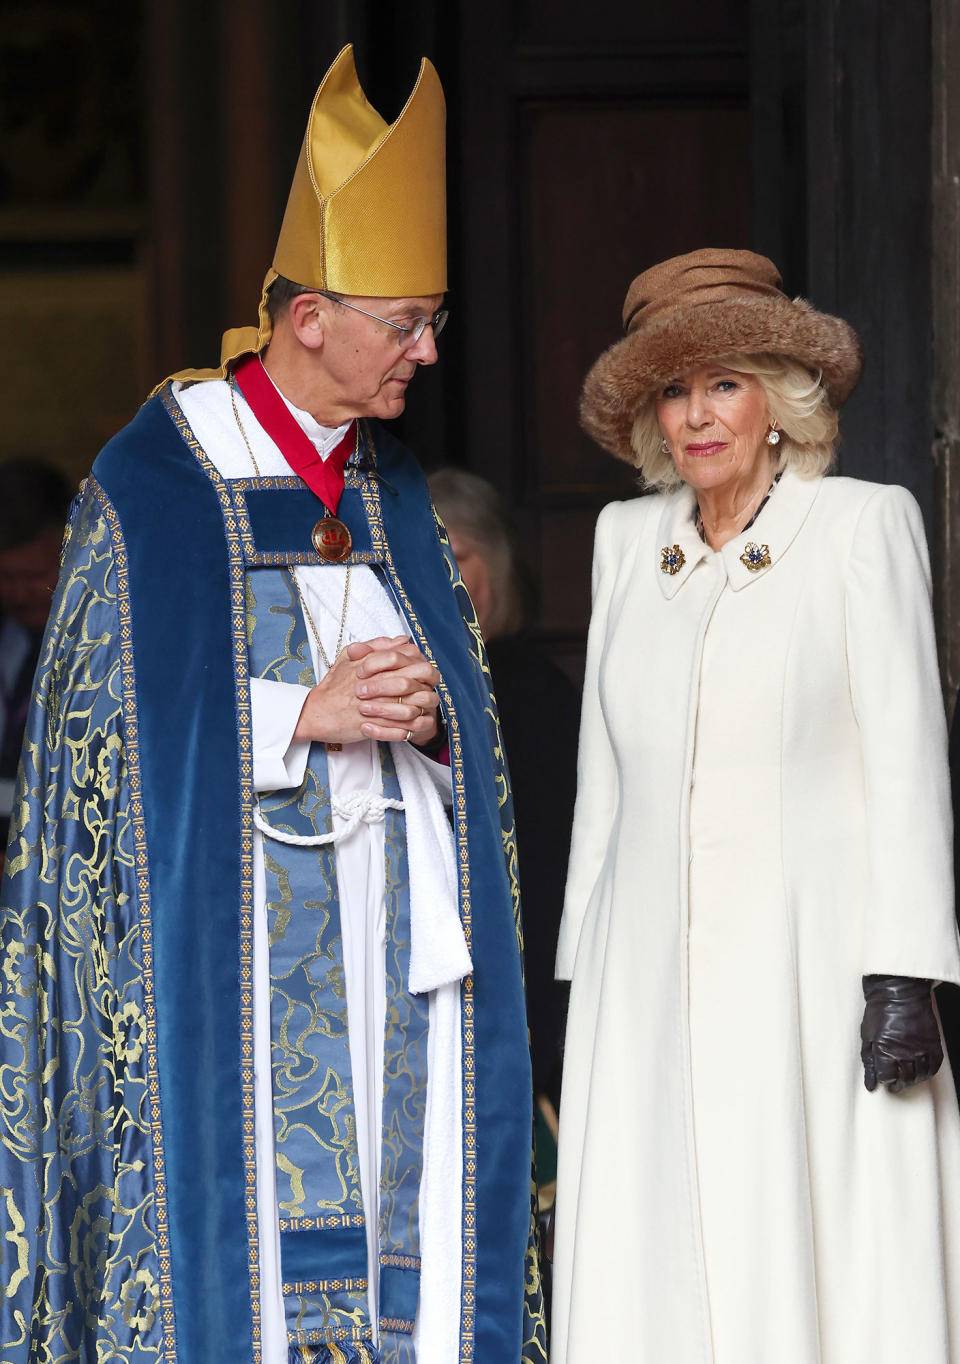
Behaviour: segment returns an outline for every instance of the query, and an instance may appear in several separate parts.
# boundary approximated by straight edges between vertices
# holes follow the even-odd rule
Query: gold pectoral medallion
[[[325,562],[340,563],[349,557],[352,547],[352,536],[346,525],[336,517],[326,516],[316,523],[311,534],[311,540],[316,551]]]

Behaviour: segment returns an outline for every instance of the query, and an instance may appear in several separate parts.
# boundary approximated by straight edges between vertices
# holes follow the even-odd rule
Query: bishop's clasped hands
[[[426,745],[438,734],[439,672],[407,636],[399,635],[349,643],[339,654],[327,674],[309,691],[293,738],[333,743],[353,743],[365,738],[385,742],[409,741],[417,745]]]

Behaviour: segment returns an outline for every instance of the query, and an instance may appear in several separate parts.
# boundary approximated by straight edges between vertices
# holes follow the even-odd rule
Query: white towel
[[[455,850],[453,836],[439,793],[424,771],[422,765],[403,743],[391,745],[405,808],[411,913],[411,949],[409,989],[414,993],[425,993],[466,976],[473,967],[459,915]]]

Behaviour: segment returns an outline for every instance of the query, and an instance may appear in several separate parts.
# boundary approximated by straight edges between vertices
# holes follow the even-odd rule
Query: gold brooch
[[[660,571],[674,576],[685,563],[685,555],[677,544],[670,546],[661,549]]]
[[[764,544],[760,545],[750,542],[745,545],[744,553],[740,556],[740,560],[749,571],[755,572],[772,565],[768,545]]]

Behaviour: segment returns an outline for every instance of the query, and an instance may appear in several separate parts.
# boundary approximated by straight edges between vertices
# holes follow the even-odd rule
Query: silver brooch
[[[671,547],[667,546],[661,549],[660,571],[672,575],[676,575],[685,563],[685,555],[677,544]]]
[[[749,571],[755,572],[770,566],[772,562],[767,544],[757,544],[749,541],[745,546],[744,553],[740,556],[740,560]]]

